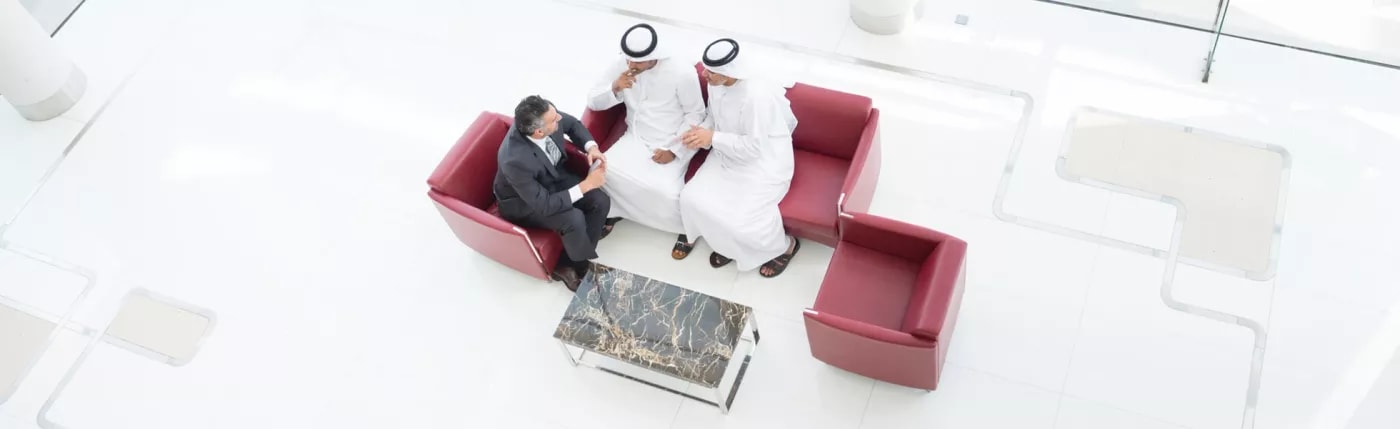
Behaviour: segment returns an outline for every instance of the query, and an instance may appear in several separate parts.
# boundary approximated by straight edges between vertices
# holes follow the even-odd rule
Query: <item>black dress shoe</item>
[[[581,278],[575,269],[565,264],[560,264],[553,272],[551,276],[554,280],[563,282],[570,291],[576,292],[581,282]]]
[[[606,238],[612,231],[616,223],[620,222],[623,219],[620,217],[615,217],[606,219],[603,231],[600,238]]]

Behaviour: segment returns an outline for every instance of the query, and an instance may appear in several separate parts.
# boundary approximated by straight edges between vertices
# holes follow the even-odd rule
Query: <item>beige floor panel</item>
[[[54,323],[32,315],[0,302],[0,402],[3,402],[11,396],[36,360],[44,351],[56,326]]]
[[[1071,128],[1066,147],[1062,149],[1060,173],[1072,180],[1088,179],[1175,198],[1186,208],[1186,223],[1181,242],[1181,256],[1219,270],[1236,272],[1253,279],[1267,279],[1273,276],[1281,194],[1289,159],[1283,150],[1242,142],[1196,129],[1089,109],[1079,111]]]
[[[106,330],[107,337],[139,348],[147,352],[152,352],[166,358],[172,365],[181,365],[192,360],[213,324],[212,317],[196,310],[186,309],[144,293],[132,293]]]

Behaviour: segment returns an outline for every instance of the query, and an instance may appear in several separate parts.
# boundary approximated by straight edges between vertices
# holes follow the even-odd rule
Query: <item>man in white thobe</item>
[[[782,86],[754,79],[756,68],[750,59],[741,56],[738,43],[730,39],[721,39],[708,46],[703,59],[709,85],[708,116],[703,124],[686,133],[682,140],[690,148],[707,148],[712,152],[681,194],[682,217],[687,235],[695,239],[704,238],[714,250],[710,258],[711,266],[720,267],[734,261],[742,272],[762,266],[761,276],[772,277],[782,273],[800,245],[796,238],[786,236],[778,206],[788,191],[794,168],[792,134],[797,124]]]
[[[637,24],[625,32],[621,41],[623,57],[610,67],[599,86],[589,96],[588,109],[604,110],[621,103],[625,105],[627,131],[606,152],[608,166],[604,190],[612,199],[610,224],[624,218],[661,231],[683,234],[679,200],[687,167],[696,150],[682,145],[680,135],[704,120],[705,106],[693,68],[673,61],[659,45],[656,32],[649,24]],[[678,242],[688,241],[682,235]]]

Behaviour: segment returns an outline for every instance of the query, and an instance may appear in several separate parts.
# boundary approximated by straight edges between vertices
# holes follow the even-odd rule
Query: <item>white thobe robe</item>
[[[681,194],[682,217],[688,239],[703,237],[715,252],[735,260],[740,271],[751,270],[786,252],[788,245],[778,205],[788,191],[793,173],[792,133],[797,123],[781,86],[741,80],[731,87],[710,86],[708,115],[704,126],[714,131],[709,156]]]
[[[661,59],[653,69],[638,74],[632,87],[615,94],[611,85],[627,68],[626,60],[619,60],[606,72],[602,83],[590,93],[588,108],[592,110],[604,110],[621,103],[625,104],[627,131],[606,152],[608,163],[603,189],[612,198],[610,217],[621,217],[659,230],[680,234],[683,230],[680,213],[679,199],[688,165],[696,150],[686,148],[680,141],[680,135],[704,120],[705,106],[694,70],[671,60]],[[675,159],[664,165],[651,160],[655,150],[668,150],[675,154]]]

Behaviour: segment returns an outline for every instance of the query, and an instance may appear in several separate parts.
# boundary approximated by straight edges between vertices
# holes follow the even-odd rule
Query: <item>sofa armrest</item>
[[[428,191],[430,196],[450,228],[460,241],[484,256],[524,273],[543,279],[549,279],[549,272],[545,267],[547,258],[541,254],[525,230],[497,216],[444,194],[434,191]]]
[[[946,337],[950,334],[958,312],[964,286],[967,245],[964,241],[949,237],[938,244],[923,264],[918,276],[905,313],[902,330],[920,338],[946,341]]]
[[[494,231],[518,236],[517,227],[504,219],[442,193],[435,191],[429,191],[430,198],[444,208],[488,229]]]
[[[808,310],[804,315],[808,343],[813,357],[828,364],[858,374],[886,382],[926,390],[937,389],[945,358],[944,347],[940,343],[915,337],[907,333],[899,332]]]
[[[846,213],[841,220],[843,225],[841,241],[850,243],[899,257],[922,265],[929,255],[934,252],[937,244],[946,240],[958,240],[953,237],[927,228],[875,215],[856,213]]]
[[[878,182],[881,163],[880,138],[878,129],[880,113],[878,109],[872,108],[854,155],[842,189],[838,210],[842,213],[868,213],[871,202]]]
[[[915,337],[910,334],[831,314],[809,309],[805,309],[804,317],[837,330],[875,341],[909,347],[931,348],[937,345],[933,342]]]
[[[601,151],[606,151],[616,142],[616,138],[620,137],[621,133],[614,135],[617,127],[625,125],[626,108],[624,104],[619,104],[611,108],[602,111],[586,110],[580,119],[585,128],[593,135]]]

